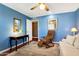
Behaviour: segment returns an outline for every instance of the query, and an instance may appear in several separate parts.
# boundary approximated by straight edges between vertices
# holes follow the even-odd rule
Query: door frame
[[[38,42],[39,40],[39,20],[35,20],[37,19],[31,21],[34,22],[38,22]]]
[[[27,20],[29,20],[31,23],[31,28],[32,26],[32,21],[29,19],[26,19],[26,33],[24,34],[27,34]],[[31,37],[29,34],[29,41],[31,41],[32,40],[32,28],[30,33],[31,35]]]

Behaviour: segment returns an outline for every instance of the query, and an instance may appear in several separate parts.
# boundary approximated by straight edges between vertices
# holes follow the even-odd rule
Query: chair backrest
[[[55,31],[53,30],[48,30],[47,36],[48,35],[53,35]]]
[[[46,40],[52,40],[54,38],[55,34],[55,30],[48,30],[47,37],[46,35]]]

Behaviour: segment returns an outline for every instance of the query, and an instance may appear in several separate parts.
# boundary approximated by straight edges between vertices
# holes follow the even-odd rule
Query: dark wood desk
[[[23,40],[23,45],[24,43],[24,39],[28,38],[28,45],[29,43],[29,35],[23,35],[19,36],[11,36],[10,39],[10,50],[12,50],[12,40],[15,40],[16,48],[16,52],[17,50],[17,41],[21,39]]]

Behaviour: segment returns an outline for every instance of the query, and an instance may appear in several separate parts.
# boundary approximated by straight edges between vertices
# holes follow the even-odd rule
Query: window
[[[49,19],[51,20],[48,20],[48,30],[55,30],[57,27],[57,20],[53,19]]]

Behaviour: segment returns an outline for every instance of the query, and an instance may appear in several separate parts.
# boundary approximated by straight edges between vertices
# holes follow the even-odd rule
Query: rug
[[[54,44],[54,47],[47,48],[43,47],[39,47],[37,46],[37,42],[32,42],[28,45],[26,45],[16,51],[13,52],[7,55],[8,56],[59,56],[60,54],[59,45],[58,44]]]

